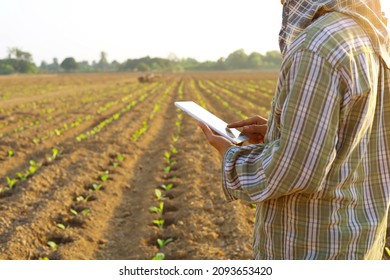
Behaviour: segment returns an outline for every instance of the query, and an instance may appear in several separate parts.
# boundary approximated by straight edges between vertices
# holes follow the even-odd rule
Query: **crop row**
[[[182,110],[176,109],[176,114],[175,129],[173,132],[168,145],[169,149],[166,149],[163,153],[163,159],[164,165],[162,170],[163,174],[163,182],[159,187],[154,190],[154,199],[158,205],[152,205],[148,210],[155,215],[152,222],[158,229],[158,233],[155,239],[155,245],[157,246],[158,250],[152,258],[152,260],[164,260],[166,256],[163,249],[170,243],[175,241],[175,236],[169,236],[164,232],[165,226],[165,201],[170,199],[169,194],[172,189],[179,187],[170,182],[173,170],[177,167],[177,160],[176,158],[178,151],[175,145],[179,139],[182,128],[181,128],[183,117]],[[177,90],[178,92],[178,99],[183,101],[184,93],[184,81],[182,80],[179,85]]]

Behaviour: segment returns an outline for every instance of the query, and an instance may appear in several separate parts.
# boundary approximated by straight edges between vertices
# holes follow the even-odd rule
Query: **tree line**
[[[265,55],[255,52],[248,55],[241,49],[235,51],[228,55],[226,58],[222,57],[216,61],[212,61],[200,62],[192,58],[179,59],[176,55],[171,54],[166,58],[152,58],[148,56],[142,58],[132,59],[128,59],[122,63],[115,61],[109,62],[105,52],[100,52],[100,59],[91,63],[87,61],[77,61],[72,57],[67,57],[61,62],[56,58],[50,63],[44,61],[38,66],[34,64],[32,55],[28,52],[23,51],[17,48],[10,48],[8,52],[8,57],[4,59],[0,59],[0,74],[29,73],[43,73],[78,72],[82,73],[87,72],[133,72],[137,71],[146,72],[173,72],[196,71],[252,70],[273,69],[279,68],[281,63],[281,56],[279,51],[268,51]]]

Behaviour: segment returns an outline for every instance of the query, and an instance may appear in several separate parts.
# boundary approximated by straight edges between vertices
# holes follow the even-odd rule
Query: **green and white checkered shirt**
[[[322,16],[300,34],[289,47],[284,59],[268,123],[268,130],[264,144],[229,148],[223,159],[223,189],[228,200],[241,199],[257,204],[253,246],[255,259],[381,259],[385,241],[387,218],[390,200],[390,80],[389,71],[374,51],[369,37],[352,18],[337,12],[331,12]]]

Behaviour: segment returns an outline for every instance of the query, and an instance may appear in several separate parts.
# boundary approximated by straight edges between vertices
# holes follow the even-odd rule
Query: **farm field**
[[[241,202],[225,203],[220,181],[220,160],[217,152],[208,145],[197,123],[174,106],[174,101],[193,100],[228,122],[242,119],[257,114],[267,116],[276,84],[277,74],[269,72],[237,73],[209,73],[167,74],[150,83],[139,83],[135,74],[85,74],[18,76],[0,77],[0,259],[187,259],[251,259],[252,234],[254,219],[254,206]],[[390,238],[386,245],[390,247]]]

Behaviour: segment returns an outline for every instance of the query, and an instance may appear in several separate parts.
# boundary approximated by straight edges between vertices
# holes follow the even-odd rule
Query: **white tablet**
[[[175,102],[175,106],[181,109],[197,120],[206,124],[213,130],[222,136],[223,136],[235,144],[238,144],[248,140],[248,137],[243,134],[238,130],[234,128],[227,128],[227,123],[222,120],[199,105],[194,102],[190,101],[183,101],[179,102]]]

